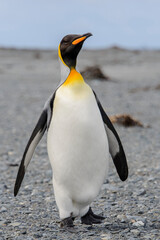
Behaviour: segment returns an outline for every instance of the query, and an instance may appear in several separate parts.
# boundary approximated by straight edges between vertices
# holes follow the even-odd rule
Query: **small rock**
[[[134,222],[133,225],[133,226],[138,227],[144,226],[144,223],[141,221],[136,221],[138,222]]]
[[[40,233],[36,233],[35,232],[34,237],[39,238],[43,237],[42,236],[42,234]]]
[[[0,213],[5,212],[8,210],[3,206],[2,208],[1,206]]]
[[[102,234],[101,236],[101,240],[107,240],[111,239],[111,235],[109,233],[107,234]]]
[[[122,223],[127,221],[127,217],[125,215],[121,214],[122,215],[117,215],[117,219],[119,219]]]
[[[13,151],[9,151],[8,154],[10,156],[11,156],[15,153]]]
[[[130,232],[135,235],[138,236],[140,233],[140,231],[136,229],[132,229]]]
[[[5,188],[3,189],[8,189],[8,186],[6,185],[2,186]]]
[[[50,203],[54,200],[50,197],[46,197],[45,200],[47,203]]]
[[[155,177],[151,176],[149,176],[148,178],[148,182],[149,180],[150,182],[155,180]]]
[[[140,210],[139,212],[138,210],[138,214],[144,214],[144,211]]]
[[[32,186],[31,185],[27,185],[23,188],[26,190],[32,190]]]
[[[9,220],[5,220],[4,224],[10,224],[12,222]]]
[[[146,190],[142,189],[143,190],[138,191],[137,196],[142,196],[146,194]]]
[[[39,194],[39,191],[36,189],[34,189],[31,194],[32,196],[35,195]]]
[[[20,225],[22,224],[19,222],[12,222],[14,223],[10,223],[9,225],[15,227],[16,227]]]

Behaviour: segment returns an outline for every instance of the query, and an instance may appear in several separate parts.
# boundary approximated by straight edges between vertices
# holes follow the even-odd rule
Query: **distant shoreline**
[[[136,52],[147,51],[153,51],[157,52],[158,51],[159,53],[160,49],[160,48],[144,48],[146,47],[142,48],[127,48],[116,45],[114,45],[109,47],[103,48],[84,48],[83,51],[104,51],[111,50],[126,51],[133,52],[138,51]],[[19,47],[8,47],[0,46],[0,50],[19,51],[45,51],[43,52],[57,51],[57,49],[55,48],[36,48],[32,47],[34,48],[21,47],[23,48]]]

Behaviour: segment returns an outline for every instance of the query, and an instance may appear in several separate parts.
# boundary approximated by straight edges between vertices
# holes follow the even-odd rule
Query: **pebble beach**
[[[43,239],[48,240],[55,239],[59,240],[68,239],[86,240],[90,239],[97,240],[160,240],[160,51],[144,50],[128,50],[115,47],[102,50],[84,50],[79,54],[78,68],[81,72],[87,67],[98,65],[105,75],[109,76],[109,80],[92,79],[87,81],[96,93],[108,115],[123,114],[129,114],[140,121],[145,126],[126,127],[115,124],[116,129],[122,141],[127,157],[129,168],[129,178],[122,183],[117,174],[111,158],[109,175],[102,187],[100,194],[91,205],[96,214],[102,214],[106,217],[102,224],[89,226],[81,224],[80,219],[75,219],[75,228],[67,230],[59,227],[59,218],[54,196],[52,182],[52,172],[47,153],[46,140],[46,133],[37,148],[28,168],[18,195],[14,197],[13,193],[14,185],[19,165],[27,142],[43,108],[45,102],[55,89],[60,80],[60,71],[57,50],[34,50],[0,49],[0,176],[0,240],[36,240]]]

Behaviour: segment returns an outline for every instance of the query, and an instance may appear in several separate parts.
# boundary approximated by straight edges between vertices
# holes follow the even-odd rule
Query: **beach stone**
[[[141,189],[141,190],[137,192],[137,196],[142,196],[146,194],[146,190],[145,189]]]
[[[0,213],[5,212],[8,210],[3,206],[2,208],[1,206]]]
[[[111,239],[111,234],[109,233],[107,234],[102,234],[101,236],[101,240],[107,240]]]
[[[126,215],[122,214],[123,215],[117,215],[117,219],[121,221],[122,223],[127,221],[127,219]]]
[[[38,189],[34,189],[31,194],[32,196],[35,195],[39,194],[39,193]]]
[[[34,237],[39,239],[40,238],[43,236],[41,233],[37,233],[33,235],[35,236]]]
[[[14,222],[9,224],[11,225],[10,226],[16,227],[21,225],[21,222]]]
[[[136,222],[135,223],[134,221],[133,226],[137,227],[141,227],[142,226],[143,228],[144,224],[142,221],[138,221]]]
[[[140,233],[140,231],[136,229],[132,229],[130,232],[135,235],[138,236]]]
[[[47,203],[50,203],[54,200],[50,197],[46,197],[45,200]]]
[[[29,185],[27,185],[23,188],[26,190],[32,190],[33,186]]]

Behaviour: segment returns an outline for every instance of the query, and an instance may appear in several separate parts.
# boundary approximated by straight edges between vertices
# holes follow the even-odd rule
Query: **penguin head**
[[[65,65],[70,68],[75,67],[76,65],[76,60],[77,56],[81,49],[84,42],[88,37],[92,36],[92,34],[90,33],[85,33],[87,34],[79,35],[66,35],[61,41],[58,49],[58,53],[60,58],[64,65]]]

